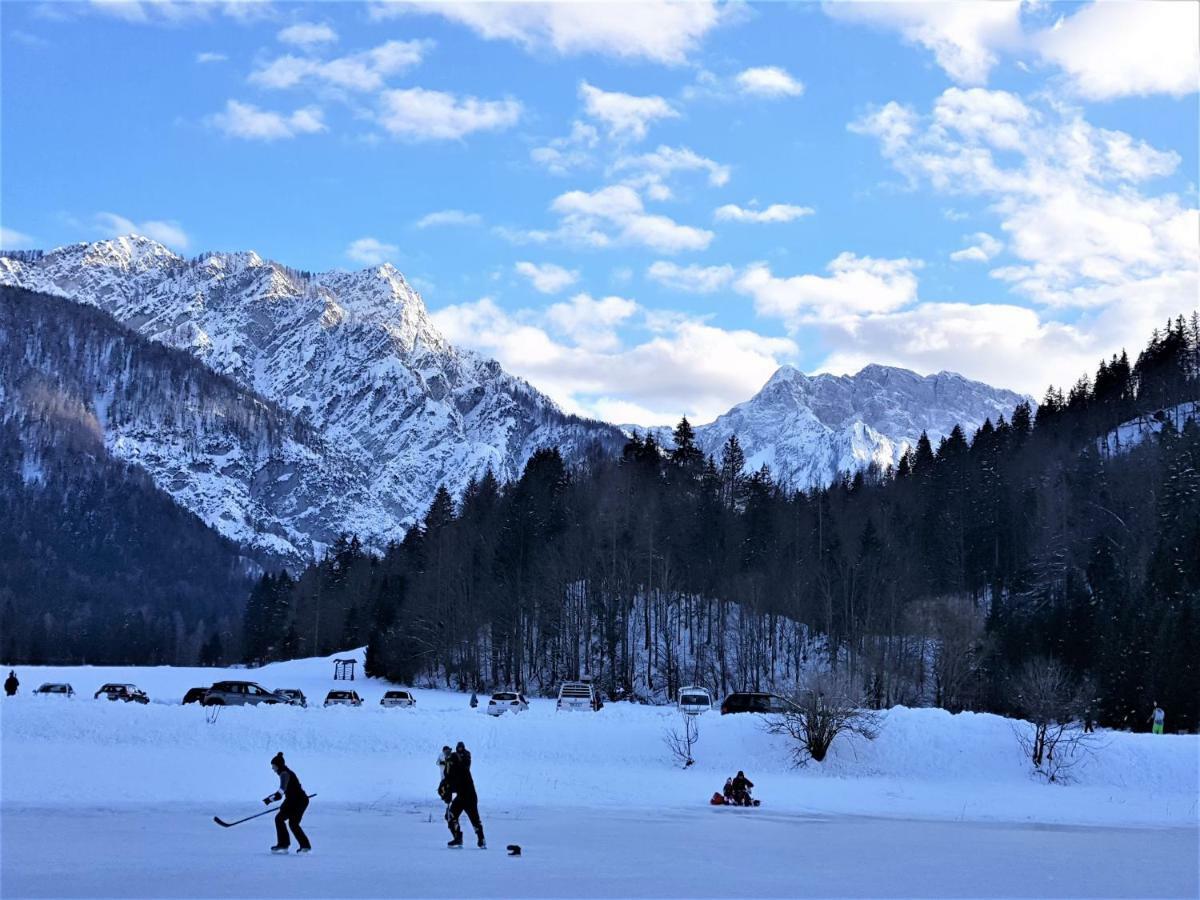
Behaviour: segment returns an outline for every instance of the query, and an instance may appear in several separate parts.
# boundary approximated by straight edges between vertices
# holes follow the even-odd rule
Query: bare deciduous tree
[[[1079,716],[1088,702],[1085,690],[1056,659],[1036,658],[1025,663],[1013,682],[1014,702],[1029,722],[1014,725],[1015,734],[1023,752],[1031,761],[1036,771],[1048,781],[1061,783],[1069,780],[1068,771],[1096,749],[1096,738],[1079,723]]]
[[[699,735],[697,716],[691,715],[684,715],[684,729],[682,735],[676,727],[668,730],[664,736],[664,742],[676,760],[686,769],[695,763],[692,753],[692,748],[698,743]]]
[[[792,752],[796,765],[805,765],[809,760],[823,762],[834,739],[841,733],[857,734],[868,739],[874,739],[878,734],[881,718],[879,714],[866,708],[862,693],[854,688],[845,676],[826,673],[812,676],[793,694],[792,707],[770,722],[769,730],[786,735],[793,740]]]

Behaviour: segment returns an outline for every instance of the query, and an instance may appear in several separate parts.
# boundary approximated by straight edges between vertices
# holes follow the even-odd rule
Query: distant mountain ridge
[[[132,236],[0,258],[0,283],[60,296],[101,309],[145,337],[188,352],[206,366],[257,393],[318,436],[311,462],[330,491],[324,500],[342,509],[323,529],[304,519],[310,509],[294,507],[276,512],[278,534],[295,533],[279,551],[305,558],[322,553],[329,527],[349,523],[368,544],[379,548],[422,516],[439,484],[456,493],[490,466],[501,480],[516,477],[538,447],[556,445],[570,461],[597,447],[614,453],[624,440],[618,428],[566,415],[553,401],[491,360],[452,347],[431,322],[421,298],[391,264],[356,272],[304,273],[264,259],[252,252],[207,254],[188,261],[148,238]],[[167,481],[159,485],[225,535],[244,542],[246,536]],[[214,493],[233,489],[221,480],[221,461],[212,459]],[[184,465],[174,459],[160,473]]]

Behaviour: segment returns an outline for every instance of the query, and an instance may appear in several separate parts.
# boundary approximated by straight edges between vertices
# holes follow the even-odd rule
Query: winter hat
[[[465,746],[463,742],[459,741],[456,745],[456,751],[465,751]]]
[[[275,768],[285,768],[286,766],[282,752],[278,752],[271,760],[271,766]]]

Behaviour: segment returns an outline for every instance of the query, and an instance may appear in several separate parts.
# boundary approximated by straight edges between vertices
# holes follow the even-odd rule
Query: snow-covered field
[[[678,769],[662,740],[680,718],[669,709],[612,703],[599,713],[555,713],[553,701],[533,699],[530,712],[493,718],[470,708],[462,694],[419,690],[416,709],[382,709],[377,703],[387,684],[361,678],[352,684],[366,700],[363,708],[321,708],[320,701],[334,684],[329,660],[301,660],[252,670],[89,668],[21,668],[22,694],[0,703],[0,895],[11,896],[259,897],[264,896],[1197,896],[1198,737],[1102,733],[1102,747],[1064,788],[1032,779],[1013,738],[1013,722],[995,716],[897,708],[889,711],[877,741],[838,740],[825,764],[793,770],[782,738],[766,733],[760,717],[704,715],[692,769]],[[461,740],[474,752],[473,768],[491,851],[447,851],[434,760],[441,745]],[[256,813],[275,782],[267,762],[280,749],[315,799],[304,822],[316,848],[312,858],[275,858],[265,851],[274,838],[270,816],[226,830],[210,821]],[[226,677],[255,680],[270,688],[299,687],[309,696],[310,708],[223,708],[212,723],[202,707],[178,705],[186,689]],[[745,769],[764,804],[758,810],[711,809],[706,800],[737,769]],[[149,706],[92,701],[91,694],[105,681],[132,681],[151,694]],[[71,681],[77,698],[32,697],[38,682]],[[526,850],[519,860],[503,856],[503,845],[516,842]]]

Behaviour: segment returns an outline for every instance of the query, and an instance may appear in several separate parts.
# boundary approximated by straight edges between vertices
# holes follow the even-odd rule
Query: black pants
[[[275,817],[275,823],[277,831],[277,846],[288,847],[290,842],[285,823],[289,826],[297,841],[300,848],[310,849],[311,845],[305,833],[299,825],[308,806],[309,801],[307,797],[302,800],[296,801],[285,801]]]
[[[476,794],[465,795],[460,792],[451,803],[447,815],[448,826],[453,835],[457,837],[461,832],[458,821],[462,813],[466,813],[477,834],[482,833],[482,825],[478,810],[478,799]]]

